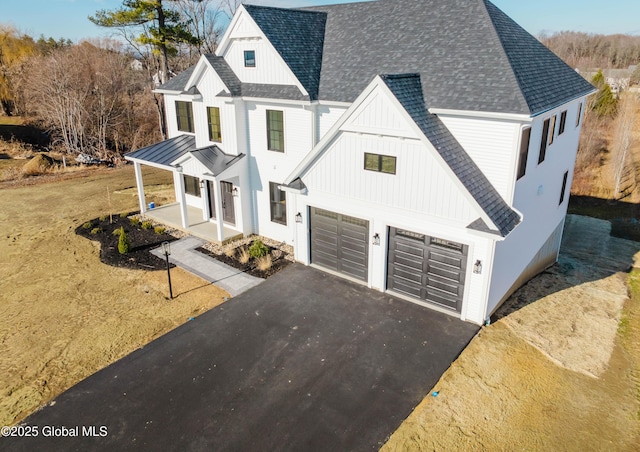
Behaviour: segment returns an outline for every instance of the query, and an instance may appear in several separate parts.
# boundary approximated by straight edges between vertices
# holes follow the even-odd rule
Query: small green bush
[[[159,235],[161,235],[165,233],[165,227],[161,226],[156,226],[154,229],[155,233]]]
[[[125,254],[129,252],[130,247],[128,239],[123,227],[121,227],[119,233],[118,250],[120,254]]]
[[[153,225],[151,221],[145,221],[141,223],[141,225],[142,229],[147,230],[153,228]]]
[[[96,227],[92,229],[91,232],[92,235],[95,235],[103,231],[102,230],[100,227]]]
[[[124,212],[120,214],[120,218],[124,218],[128,217],[128,213],[126,212]]]
[[[112,235],[117,236],[121,233],[121,229],[123,228],[117,228],[119,229],[115,229],[112,233]]]
[[[249,253],[251,257],[256,258],[260,258],[265,256],[268,254],[269,250],[260,239],[255,239],[249,248]]]
[[[99,221],[103,222],[107,220],[108,219],[108,215],[103,215],[99,217]]]
[[[130,224],[133,226],[137,226],[141,223],[140,222],[139,218],[134,216],[130,218]]]
[[[84,223],[82,227],[85,229],[89,229],[93,228],[93,223],[91,222],[88,222]]]

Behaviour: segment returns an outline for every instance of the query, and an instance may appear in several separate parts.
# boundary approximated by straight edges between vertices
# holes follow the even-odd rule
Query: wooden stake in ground
[[[113,217],[111,201],[109,188],[107,185],[106,190],[107,188],[107,194],[108,208],[110,219],[110,224],[114,223],[113,222]]]

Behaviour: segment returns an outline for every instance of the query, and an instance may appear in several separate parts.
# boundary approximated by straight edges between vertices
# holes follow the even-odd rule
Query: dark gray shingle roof
[[[195,66],[193,66],[183,71],[165,83],[161,85],[156,89],[160,90],[182,92],[186,87],[186,83],[187,83],[195,68]]]
[[[289,9],[245,5],[245,8],[287,64],[313,100],[317,99],[325,33],[326,13]]]
[[[486,0],[382,0],[373,2],[354,3],[307,8],[305,10],[327,13],[319,90],[319,99],[352,102],[377,73],[420,73],[423,81],[423,93],[433,108],[511,113],[534,115],[556,106],[559,102],[575,98],[590,92],[591,86],[528,33]]]
[[[428,139],[440,155],[498,229],[500,234],[504,237],[520,222],[520,216],[510,208],[479,168],[458,142],[439,118],[427,111],[422,93],[423,89],[419,74],[402,74],[398,75],[381,75],[382,79]]]
[[[205,56],[220,78],[230,91],[231,96],[239,96],[241,91],[241,82],[233,71],[223,57],[207,54]]]

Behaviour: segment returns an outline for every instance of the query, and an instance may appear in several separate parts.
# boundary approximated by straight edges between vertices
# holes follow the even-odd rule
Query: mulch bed
[[[157,234],[154,229],[143,229],[140,224],[132,225],[129,218],[115,215],[111,224],[108,217],[104,220],[97,218],[90,221],[91,227],[87,228],[81,225],[75,229],[76,234],[93,241],[97,241],[101,243],[100,256],[100,261],[111,266],[145,270],[159,270],[166,269],[166,261],[153,255],[149,251],[160,246],[165,241],[171,242],[178,239],[166,233]],[[114,235],[113,231],[123,226],[130,244],[130,252],[121,255],[118,250],[118,235]],[[92,234],[93,228],[100,228],[100,232]]]
[[[236,259],[223,254],[216,254],[205,248],[200,247],[195,250],[210,256],[226,264],[243,272],[256,277],[265,279],[280,271],[291,263],[290,261],[284,258],[284,253],[280,252],[278,257],[274,257],[274,253],[275,249],[267,246],[272,256],[272,267],[265,271],[263,271],[257,268],[253,258],[248,263],[243,264]]]

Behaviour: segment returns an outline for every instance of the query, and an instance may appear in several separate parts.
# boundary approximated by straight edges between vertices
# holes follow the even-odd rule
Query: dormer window
[[[244,51],[244,63],[245,67],[256,67],[255,52],[254,50],[246,50],[248,51]]]

